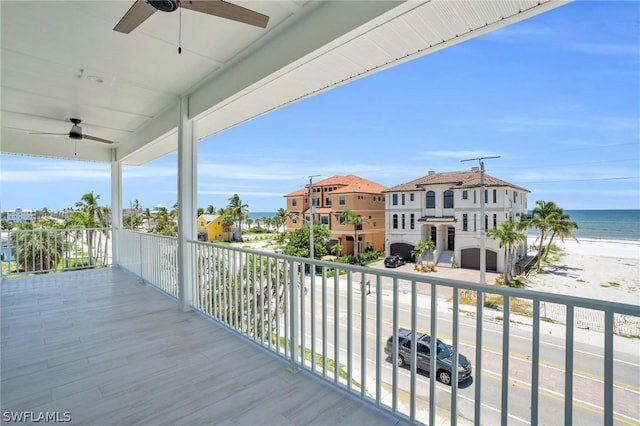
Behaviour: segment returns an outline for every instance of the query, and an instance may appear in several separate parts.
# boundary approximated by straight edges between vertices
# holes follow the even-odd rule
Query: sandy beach
[[[571,240],[553,242],[562,249],[564,254],[550,265],[543,268],[541,273],[532,272],[527,279],[527,287],[533,289],[597,299],[640,305],[640,241],[614,240],[580,239],[579,241]],[[529,238],[529,245],[534,244],[535,238]]]

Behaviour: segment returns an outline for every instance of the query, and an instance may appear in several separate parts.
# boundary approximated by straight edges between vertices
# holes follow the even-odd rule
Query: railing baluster
[[[564,425],[572,425],[573,403],[573,357],[574,335],[574,307],[570,304],[567,308],[566,326],[565,329],[566,333],[565,344],[565,385],[564,406],[565,413]]]
[[[339,307],[339,277],[340,271],[338,267],[334,271],[334,366],[335,364],[334,373],[334,383],[339,383],[340,358],[339,354],[340,342],[339,338],[340,334],[339,326],[340,322]]]
[[[376,339],[376,404],[380,405],[382,401],[381,391],[382,387],[382,353],[383,353],[381,341],[382,335],[382,315],[383,317],[382,308],[382,279],[381,275],[376,275],[376,331],[375,335]]]
[[[410,422],[415,424],[416,418],[416,405],[415,403],[417,395],[417,361],[418,343],[417,341],[418,315],[417,284],[415,280],[411,280],[411,309],[410,313],[411,317],[411,343],[410,388]],[[430,374],[431,380],[433,380],[433,374]]]
[[[360,354],[361,362],[361,371],[360,375],[361,391],[361,397],[365,398],[367,389],[366,385],[367,359],[367,347],[366,343],[367,339],[367,290],[366,275],[362,271],[361,276],[361,340],[360,344],[361,348]]]
[[[482,357],[483,345],[482,341],[483,321],[483,313],[484,291],[477,291],[476,296],[477,296],[476,305],[476,334],[475,338],[476,356],[475,365],[476,363],[476,374],[474,375],[475,391],[475,401],[478,401],[474,405],[474,424],[478,425],[482,424],[481,420],[482,396],[481,386],[482,376]]]
[[[614,331],[614,313],[607,310],[605,313],[604,338],[604,415],[603,424],[608,425],[614,425],[614,409],[613,404],[614,400],[613,389],[614,383],[613,379],[614,373],[614,341],[613,337]]]
[[[315,301],[316,301],[315,292],[315,267],[312,263],[310,266],[311,275],[310,278],[310,293],[311,291],[310,300],[310,311],[311,343],[311,368],[314,373],[316,369],[316,324],[315,320],[316,316]]]
[[[352,318],[353,312],[352,307],[353,303],[352,284],[352,271],[348,271],[347,278],[347,348],[347,388],[351,391],[352,386],[353,362],[352,364],[353,354],[352,340],[353,334],[353,329]]]
[[[532,346],[532,364],[531,387],[532,390],[531,395],[531,425],[538,425],[539,403],[539,373],[540,351],[540,300],[534,300],[533,305],[533,323]]]
[[[437,357],[437,287],[435,284],[431,284],[430,301],[431,308],[430,317],[430,333],[431,337],[430,344],[430,361],[429,384],[429,424],[434,425],[436,424],[436,391],[437,369],[436,361]],[[457,365],[451,367],[457,369]]]
[[[327,325],[327,267],[323,265],[322,270],[322,357],[323,361],[322,370],[322,374],[323,378],[327,378],[327,360],[328,356],[327,341],[328,340]]]
[[[509,351],[510,347],[509,343],[510,321],[510,298],[506,295],[503,299],[503,327],[502,358],[502,384],[501,407],[501,421],[502,425],[507,425],[508,417],[508,401],[509,379]]]
[[[452,300],[453,304],[452,334],[453,356],[454,363],[456,363],[459,358],[459,295],[460,289],[457,287],[453,287],[453,296]],[[451,394],[450,409],[451,414],[450,418],[451,426],[457,426],[457,407],[458,389],[459,391],[458,383],[459,377],[458,368],[452,368]]]

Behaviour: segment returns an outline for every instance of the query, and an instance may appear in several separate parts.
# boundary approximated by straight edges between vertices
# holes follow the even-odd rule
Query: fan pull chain
[[[179,5],[179,37],[178,54],[181,54],[181,36],[182,30],[181,31],[182,18],[181,20],[182,14],[182,7],[183,6]]]
[[[77,140],[74,140],[74,156],[77,156]]]

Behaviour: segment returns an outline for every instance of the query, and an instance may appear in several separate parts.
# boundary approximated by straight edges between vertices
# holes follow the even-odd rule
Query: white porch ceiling
[[[547,0],[521,1],[496,0],[482,1],[238,1],[234,3],[270,16],[268,27],[264,29],[187,10],[182,11],[182,55],[177,52],[180,14],[157,12],[128,35],[112,30],[134,1],[4,1],[0,2],[1,34],[1,153],[8,153],[109,162],[113,154],[125,164],[142,164],[175,150],[177,146],[178,105],[181,96],[189,96],[189,117],[195,120],[199,140],[296,101],[361,77],[452,45],[567,3]],[[116,141],[113,145],[83,140],[76,143],[65,136],[34,135],[30,132],[67,132],[71,129],[70,117],[81,118],[84,133]],[[102,78],[102,84],[91,81],[90,76]]]

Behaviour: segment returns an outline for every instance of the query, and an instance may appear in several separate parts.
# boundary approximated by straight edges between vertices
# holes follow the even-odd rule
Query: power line
[[[558,183],[577,182],[600,181],[624,180],[633,180],[640,179],[640,176],[634,176],[630,177],[620,177],[602,178],[580,179],[572,179],[562,180],[550,181],[552,180],[544,181],[525,181],[520,183],[526,184],[537,183]]]

